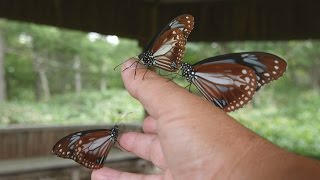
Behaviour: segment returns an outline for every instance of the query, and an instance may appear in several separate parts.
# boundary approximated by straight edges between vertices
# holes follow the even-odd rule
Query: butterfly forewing
[[[271,81],[275,80],[282,76],[286,70],[287,64],[283,59],[275,55],[269,53],[259,52],[249,52],[245,53],[241,53],[239,54],[245,65],[255,70],[255,72],[257,75],[258,80],[258,84],[257,88],[259,89],[264,85],[270,82]]]
[[[236,64],[240,64],[248,67],[254,70],[257,77],[258,82],[257,85],[257,90],[258,90],[264,85],[268,83],[273,80],[275,80],[282,76],[285,71],[286,71],[287,63],[281,58],[275,55],[269,53],[263,52],[242,52],[240,53],[233,53],[211,57],[199,62],[200,63],[208,63],[213,64],[217,63]]]
[[[168,27],[172,29],[173,28],[178,28],[183,32],[185,39],[187,39],[194,27],[194,18],[193,16],[188,14],[183,14],[185,15],[181,15],[172,20],[168,25]]]
[[[156,42],[160,36],[166,32],[171,30],[172,29],[176,29],[178,28],[182,32],[185,39],[186,41],[194,27],[194,18],[192,15],[188,14],[184,14],[179,16],[178,16],[172,20],[156,35],[150,42],[144,50],[145,51],[147,51],[151,49],[152,47]]]
[[[63,138],[56,143],[53,148],[53,153],[58,156],[64,158],[72,159],[82,165],[88,168],[93,169],[98,169],[102,167],[107,156],[110,150],[116,142],[117,132],[114,127],[113,130],[103,129],[90,130],[73,133]]]
[[[253,70],[247,67],[240,65],[236,64],[216,63],[211,64],[209,63],[197,63],[193,67],[195,74],[192,82],[203,95],[208,100],[225,111],[228,112],[241,108],[251,100],[254,94],[257,84],[256,76]]]

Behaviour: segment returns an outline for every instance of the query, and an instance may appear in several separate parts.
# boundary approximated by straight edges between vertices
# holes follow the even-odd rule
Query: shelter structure
[[[302,39],[320,39],[320,20],[319,2],[315,0],[252,0],[106,0],[93,0],[89,1],[83,0],[30,0],[26,1],[14,0],[0,0],[0,17],[14,20],[30,22],[55,26],[59,27],[99,33],[109,35],[116,35],[136,39],[143,43],[147,41],[169,21],[178,15],[185,13],[191,13],[195,18],[195,28],[190,37],[189,41],[224,41],[247,40],[279,40]]]

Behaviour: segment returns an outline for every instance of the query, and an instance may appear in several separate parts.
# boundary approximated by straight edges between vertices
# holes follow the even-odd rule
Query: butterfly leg
[[[147,68],[144,74],[142,79],[144,80],[146,74],[148,70],[148,68]]]
[[[136,62],[136,65],[134,75],[134,80],[135,78],[138,65],[139,62]]]
[[[119,141],[117,139],[115,143],[116,145],[117,146],[113,146],[113,147],[122,151],[128,152],[130,151],[128,151],[123,147],[121,146]]]
[[[191,82],[190,84],[184,87],[184,88],[188,88],[188,91],[191,92]]]

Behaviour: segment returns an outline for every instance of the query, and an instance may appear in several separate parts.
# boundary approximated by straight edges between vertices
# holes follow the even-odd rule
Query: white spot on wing
[[[250,81],[250,77],[245,77],[245,80],[248,84]]]

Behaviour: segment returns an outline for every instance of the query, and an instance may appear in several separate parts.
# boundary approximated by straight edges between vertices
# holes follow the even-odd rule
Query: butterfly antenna
[[[134,62],[129,66],[122,70],[122,72],[123,72],[129,68],[133,66],[132,65],[136,64],[134,63],[139,63],[139,61],[136,61]]]
[[[122,65],[130,59],[137,58],[137,56],[133,56],[135,57],[132,57],[128,59],[114,67],[114,71],[120,66]]]
[[[121,133],[122,133],[126,132],[126,127],[124,123],[121,123],[120,122],[118,131]]]
[[[121,112],[121,115],[118,119],[117,117],[117,122],[119,122],[119,126],[118,124],[119,127],[119,132],[120,130],[120,129],[124,129],[125,131],[126,127],[124,123],[121,122],[125,121],[125,117],[126,119],[130,114],[134,114],[134,112],[127,112],[129,113],[124,113],[122,114]]]
[[[113,71],[114,70],[115,71],[118,67],[122,65],[127,61],[129,60],[127,60],[123,62],[114,67]]]

